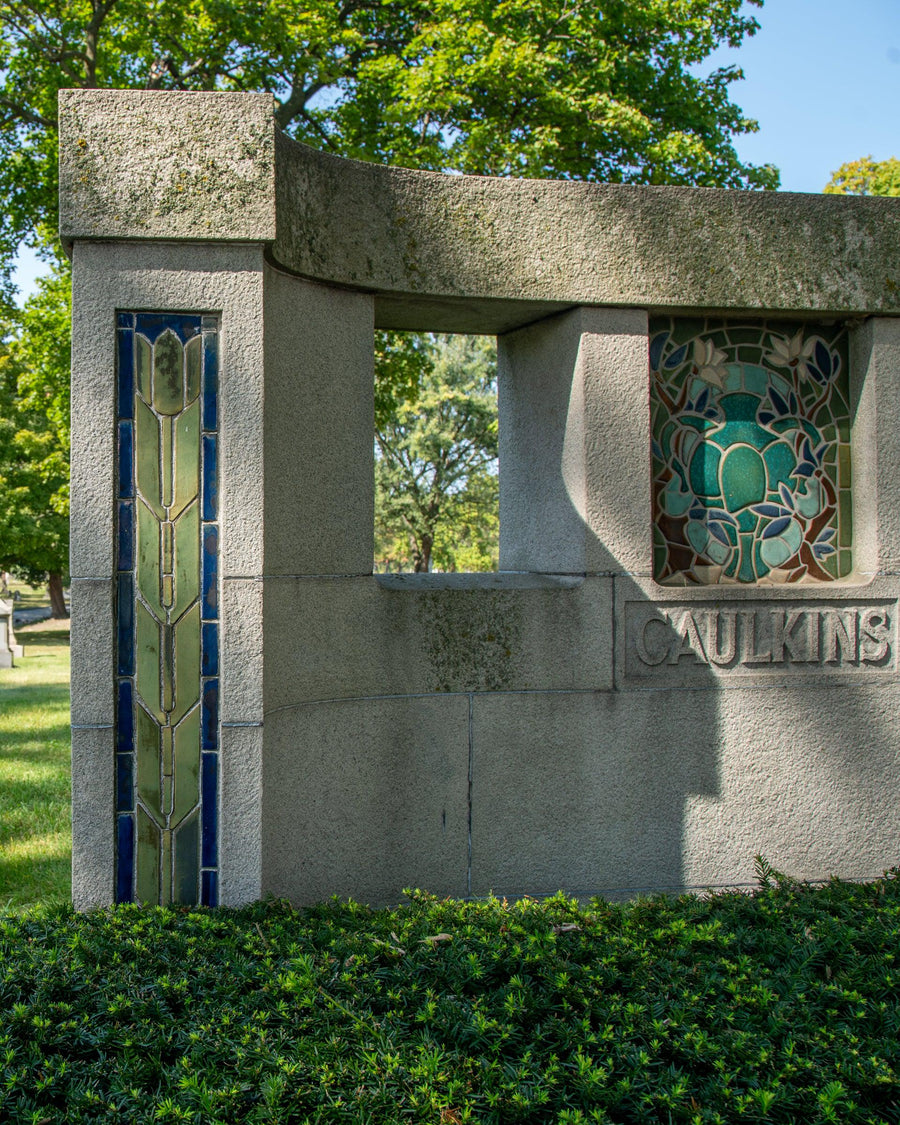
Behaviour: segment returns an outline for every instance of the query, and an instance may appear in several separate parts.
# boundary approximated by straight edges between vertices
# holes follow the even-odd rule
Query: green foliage
[[[33,583],[41,582],[47,573],[64,576],[68,568],[69,525],[69,421],[70,279],[67,267],[59,266],[38,282],[38,288],[9,326],[4,353],[0,358],[0,569],[11,569]]]
[[[0,917],[0,1119],[10,1122],[222,1122],[509,1123],[773,1123],[888,1125],[900,1114],[900,969],[900,871],[865,886],[833,882],[820,890],[788,882],[755,893],[644,899],[618,905],[594,900],[586,910],[560,895],[546,901],[462,903],[413,892],[409,904],[388,912],[335,902],[299,912],[277,901],[236,912],[127,907],[84,915],[60,908]]]
[[[383,334],[376,354],[376,568],[385,570],[398,569],[487,570],[497,567],[498,525],[496,360],[494,342],[482,337]]]
[[[10,266],[22,240],[53,260],[57,216],[57,93],[61,87],[271,91],[276,100],[276,122],[299,141],[344,155],[420,168],[487,174],[744,187],[777,187],[777,171],[740,163],[732,139],[756,128],[729,99],[730,85],[742,75],[734,66],[701,78],[691,69],[723,42],[736,46],[759,25],[742,12],[741,0],[584,0],[407,0],[403,2],[317,0],[192,0],[0,0],[0,296],[10,291]],[[43,392],[62,379],[63,332],[51,339],[35,321],[23,324],[18,348],[22,362],[37,362],[49,425],[23,428],[0,403],[1,425],[34,435],[18,439],[16,489],[24,488],[24,459],[31,458],[32,499],[2,534],[30,559],[21,573],[58,569],[64,546],[64,486],[53,474],[62,451],[58,422],[64,404]],[[495,510],[496,476],[473,469],[467,487],[447,496],[427,528],[402,499],[380,509],[384,565],[415,557],[423,567],[432,551],[437,565],[469,569],[496,565],[496,529],[482,513]],[[420,387],[415,371],[404,369],[404,345],[384,344],[395,363],[379,367],[378,410],[393,391],[402,407]],[[33,542],[25,544],[27,521],[38,520]],[[48,323],[56,324],[51,290]],[[451,508],[456,531],[449,535]]]
[[[833,173],[831,179],[824,189],[824,193],[883,196],[900,196],[900,160],[892,157],[882,161],[874,161],[870,155],[855,161],[845,163]]]
[[[305,0],[182,0],[10,0],[0,3],[0,192],[6,205],[0,224],[0,259],[10,257],[23,239],[41,244],[55,228],[57,177],[57,91],[69,87],[271,91],[277,99],[277,123],[305,143],[362,159],[484,174],[749,187],[776,187],[775,169],[741,164],[732,139],[757,128],[729,99],[730,86],[742,73],[732,66],[702,79],[689,69],[724,42],[736,47],[759,26],[737,0],[584,0],[438,0],[383,3],[378,0]]]

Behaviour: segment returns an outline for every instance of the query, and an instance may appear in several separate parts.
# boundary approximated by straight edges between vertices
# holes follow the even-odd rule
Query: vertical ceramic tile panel
[[[201,315],[120,313],[117,322],[118,348],[117,642],[117,900],[217,905],[218,665],[218,560],[216,434],[218,369],[217,318]]]
[[[774,321],[726,322],[700,318],[655,318],[650,323],[651,408],[654,524],[654,578],[665,585],[814,583],[846,578],[852,570],[852,537],[848,334],[845,326]]]

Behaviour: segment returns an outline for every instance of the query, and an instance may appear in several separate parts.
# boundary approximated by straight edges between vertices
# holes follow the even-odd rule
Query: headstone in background
[[[0,668],[8,668],[13,666],[13,646],[15,642],[12,623],[13,602],[0,600]]]

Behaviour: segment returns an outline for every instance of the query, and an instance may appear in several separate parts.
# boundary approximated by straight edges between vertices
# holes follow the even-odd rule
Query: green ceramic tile
[[[165,615],[160,596],[159,574],[160,570],[160,526],[154,515],[140,499],[136,504],[136,560],[135,573],[138,588],[152,610],[162,619]]]
[[[167,724],[163,729],[163,733],[161,749],[161,760],[162,774],[164,778],[173,776],[174,768],[174,732],[171,724]],[[166,815],[170,815],[172,809],[166,806]]]
[[[135,684],[137,692],[151,713],[162,723],[165,719],[160,698],[161,691],[160,668],[161,631],[160,625],[141,602],[135,604],[135,636],[136,646],[135,663],[136,669]]]
[[[154,816],[162,820],[164,817],[160,786],[160,727],[153,717],[138,704],[135,708],[135,724],[137,791],[141,801]]]
[[[161,666],[162,696],[162,709],[167,713],[171,712],[174,704],[174,629],[172,625],[166,623],[162,628],[162,640],[163,644]]]
[[[175,594],[171,614],[173,620],[177,620],[182,614],[200,594],[200,537],[199,504],[195,500],[179,518],[175,525],[174,554]]]
[[[160,900],[160,831],[144,810],[138,805],[137,814],[136,869],[136,900],[143,903],[158,904]]]
[[[851,479],[851,455],[849,446],[841,444],[838,448],[838,479],[841,487],[848,487]]]
[[[173,519],[200,493],[200,403],[198,399],[174,421],[174,491],[170,515]]]
[[[170,521],[164,521],[161,526],[162,546],[162,569],[163,573],[172,574],[174,571],[174,524]]]
[[[160,424],[161,446],[161,498],[163,506],[168,509],[172,505],[174,487],[174,420],[170,417],[163,417]]]
[[[186,401],[190,403],[199,396],[201,385],[202,363],[202,336],[198,335],[188,342],[185,348],[185,356],[187,387]]]
[[[201,632],[199,603],[197,604],[174,626],[175,640],[175,703],[171,715],[171,723],[176,723],[200,700],[200,644]]]
[[[852,548],[853,525],[852,506],[852,493],[848,490],[840,490],[838,498],[839,528],[838,539],[838,545],[843,548]]]
[[[161,835],[160,880],[160,903],[164,905],[170,904],[172,900],[172,833],[168,830],[164,830]]]
[[[151,382],[152,360],[152,349],[150,343],[144,336],[137,334],[135,338],[135,362],[137,378],[137,386],[141,396],[148,404],[152,399],[152,386]]]
[[[159,421],[139,397],[135,399],[135,478],[138,492],[161,520],[166,516],[162,505],[160,471],[160,442]]]
[[[199,705],[184,717],[174,731],[174,801],[172,815],[172,823],[176,826],[199,801],[200,797],[200,709]]]
[[[199,858],[199,810],[189,817],[175,833],[175,843],[173,901],[180,904],[190,905],[198,902]]]
[[[184,405],[184,360],[183,347],[175,332],[166,329],[157,339],[154,346],[153,365],[153,406],[160,415],[174,415],[180,412]]]

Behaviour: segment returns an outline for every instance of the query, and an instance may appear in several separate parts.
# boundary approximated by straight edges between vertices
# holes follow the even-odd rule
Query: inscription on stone
[[[628,677],[708,680],[723,675],[797,675],[846,673],[863,674],[896,672],[896,602],[824,603],[782,601],[776,604],[745,602],[729,605],[702,603],[683,604],[643,602],[626,602],[625,615],[626,649],[625,672]]]

